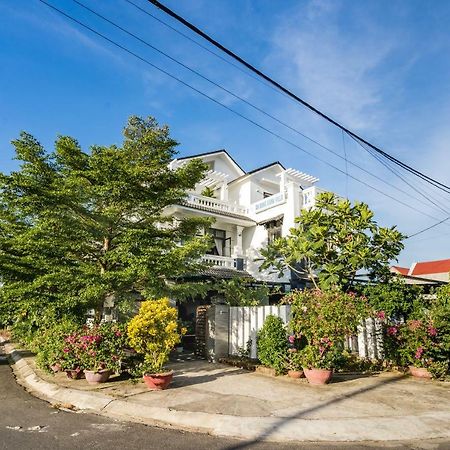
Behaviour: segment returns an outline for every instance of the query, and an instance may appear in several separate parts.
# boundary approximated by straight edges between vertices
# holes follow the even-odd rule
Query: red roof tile
[[[411,275],[420,275],[440,273],[446,273],[450,272],[450,259],[441,260],[424,262],[417,262],[412,270]]]
[[[391,269],[393,269],[397,272],[403,275],[408,275],[409,269],[409,268],[402,267],[398,266],[392,266]]]

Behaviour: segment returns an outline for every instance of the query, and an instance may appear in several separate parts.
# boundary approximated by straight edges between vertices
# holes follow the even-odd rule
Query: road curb
[[[289,417],[247,417],[201,412],[175,410],[168,407],[161,407],[136,401],[131,396],[125,400],[95,392],[88,392],[60,386],[46,381],[39,377],[33,369],[12,344],[5,343],[4,347],[13,362],[12,367],[18,381],[32,394],[46,401],[63,405],[72,405],[78,409],[121,420],[148,424],[162,427],[207,433],[218,436],[248,440],[330,442],[392,442],[417,440],[421,441],[433,439],[450,439],[450,412],[426,413],[420,415],[322,419],[314,419],[300,418],[293,415]],[[0,344],[5,340],[0,337]]]

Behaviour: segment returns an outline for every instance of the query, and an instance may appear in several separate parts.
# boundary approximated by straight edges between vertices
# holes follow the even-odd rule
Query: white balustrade
[[[202,258],[203,262],[204,262],[212,266],[216,267],[235,268],[235,262],[234,258],[216,255],[204,255]]]
[[[187,204],[215,210],[219,212],[225,212],[243,215],[247,214],[247,208],[243,206],[230,203],[213,198],[207,197],[197,194],[189,193],[185,200]]]
[[[257,202],[253,203],[251,209],[256,213],[258,213],[265,210],[279,205],[285,202],[286,200],[286,196],[284,192],[280,192],[280,193],[275,194],[265,198]]]

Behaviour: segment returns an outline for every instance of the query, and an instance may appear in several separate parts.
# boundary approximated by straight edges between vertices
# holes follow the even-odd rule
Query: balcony
[[[324,192],[326,192],[326,190],[313,186],[302,191],[303,202],[302,207],[303,208],[309,209],[315,205],[316,201],[316,197],[320,194]]]
[[[242,215],[247,215],[247,208],[243,206],[230,203],[213,198],[207,197],[197,194],[189,193],[185,199],[185,204],[192,207],[212,211],[216,211],[219,213],[224,213]]]
[[[253,212],[258,213],[268,209],[279,205],[285,203],[286,199],[286,196],[284,192],[282,192],[272,195],[252,204],[251,209]]]
[[[236,269],[235,258],[216,255],[204,255],[202,258],[203,262],[210,265],[214,267],[218,267]]]

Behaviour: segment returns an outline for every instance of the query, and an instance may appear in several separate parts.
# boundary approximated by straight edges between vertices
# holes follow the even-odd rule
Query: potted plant
[[[121,366],[121,362],[124,356],[124,350],[126,335],[123,329],[120,325],[113,323],[105,323],[100,325],[96,325],[90,328],[85,328],[84,333],[79,336],[79,356],[81,364],[84,368],[85,377],[87,382],[91,384],[97,384],[107,381],[112,373],[120,371]]]
[[[185,328],[179,329],[177,319],[178,314],[176,308],[170,306],[169,298],[162,298],[157,300],[149,300],[142,302],[141,306],[137,315],[129,321],[127,329],[130,346],[144,359],[137,368],[142,374],[144,381],[151,390],[159,390],[167,388],[171,381],[173,376],[173,370],[164,370],[164,366],[168,360],[170,353],[181,340],[181,334],[185,332]]]
[[[79,331],[75,331],[63,337],[63,343],[62,356],[60,362],[61,370],[66,372],[67,377],[70,379],[78,379],[83,377],[84,375],[83,367],[80,360],[80,343],[79,339],[80,333]]]
[[[370,311],[366,298],[352,293],[345,293],[336,289],[325,290],[315,289],[296,291],[289,297],[292,305],[292,318],[290,322],[290,329],[296,334],[304,337],[307,344],[300,352],[305,375],[310,384],[324,384],[331,380],[334,368],[340,363],[343,349],[343,342],[346,336],[354,334],[362,318],[370,316]]]
[[[301,352],[294,348],[290,348],[286,356],[286,360],[285,365],[287,372],[288,376],[296,379],[304,377],[303,364],[303,358]]]

